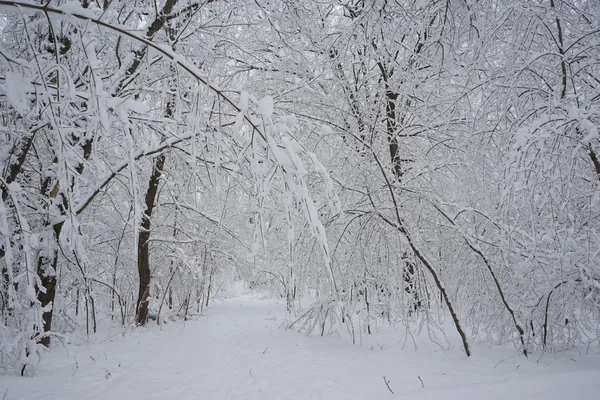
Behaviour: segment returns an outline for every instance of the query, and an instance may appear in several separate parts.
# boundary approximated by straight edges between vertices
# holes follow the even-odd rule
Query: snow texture
[[[269,96],[265,96],[265,97],[261,99],[257,102],[258,112],[264,117],[268,119],[272,117],[273,111],[273,98]]]
[[[284,330],[285,307],[274,300],[259,299],[246,294],[215,306],[197,321],[170,324],[138,331],[126,335],[114,334],[104,338],[96,337],[97,343],[56,349],[46,357],[36,378],[0,376],[0,391],[6,400],[60,399],[65,400],[98,399],[356,399],[561,399],[570,398],[593,399],[600,393],[600,356],[566,353],[525,358],[512,348],[495,348],[475,347],[473,357],[467,359],[458,346],[444,351],[427,341],[417,337],[418,349],[403,347],[399,332],[383,327],[378,334],[362,337],[363,345],[352,345],[342,338],[308,337],[294,331]]]

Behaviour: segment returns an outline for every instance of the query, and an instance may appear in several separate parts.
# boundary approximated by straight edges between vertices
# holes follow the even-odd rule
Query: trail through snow
[[[565,354],[544,356],[527,360],[514,349],[476,346],[473,357],[467,359],[457,347],[444,352],[433,347],[403,348],[397,337],[390,333],[368,338],[371,344],[353,345],[342,339],[311,337],[281,328],[285,316],[284,307],[273,300],[264,300],[245,295],[216,305],[197,321],[167,324],[161,330],[137,331],[109,342],[59,348],[47,355],[37,376],[33,378],[0,375],[0,398],[7,400],[163,399],[395,399],[533,399],[600,398],[600,357],[596,355]]]

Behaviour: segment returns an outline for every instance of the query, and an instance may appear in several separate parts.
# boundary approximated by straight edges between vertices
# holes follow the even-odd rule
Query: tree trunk
[[[146,209],[143,215],[138,237],[138,264],[139,282],[138,299],[136,307],[136,323],[139,325],[145,325],[148,319],[148,300],[151,278],[151,273],[149,257],[149,244],[151,221],[152,214],[157,198],[158,188],[166,156],[162,154],[155,159],[153,170],[149,183],[145,198]]]
[[[58,251],[54,249],[51,252],[51,259],[50,263],[44,256],[38,256],[37,273],[41,281],[41,285],[46,291],[39,290],[37,294],[38,299],[42,308],[46,308],[42,315],[44,326],[39,328],[39,332],[43,334],[52,330],[53,306],[56,293],[57,280],[56,276],[58,260]],[[60,223],[53,226],[55,244],[58,243],[63,224]],[[40,339],[40,343],[47,347],[50,345],[50,336],[44,336]],[[61,214],[65,215],[65,210],[61,207]]]
[[[52,305],[47,311],[44,311],[42,317],[44,324],[39,331],[45,333],[51,331],[52,327],[53,308],[53,303],[55,298],[57,281],[55,271],[58,255],[56,252],[53,257],[52,266],[54,271],[43,271],[43,267],[42,258],[38,259],[38,276],[40,276],[41,281],[41,285],[45,288],[45,292],[39,291],[37,297],[41,304],[42,308],[48,307],[51,303]],[[47,347],[50,345],[50,336],[43,336],[40,341],[40,343]]]
[[[390,158],[393,168],[393,173],[398,183],[400,183],[403,174],[399,152],[399,147],[396,129],[396,102],[398,98],[398,93],[390,91],[389,87],[386,91],[386,125],[389,148]]]

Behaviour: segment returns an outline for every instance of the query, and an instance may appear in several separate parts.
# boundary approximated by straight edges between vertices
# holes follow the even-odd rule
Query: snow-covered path
[[[475,355],[467,360],[458,348],[444,352],[431,346],[415,351],[383,336],[371,338],[373,345],[354,346],[341,339],[312,337],[279,328],[283,321],[284,308],[272,300],[259,300],[247,295],[214,306],[199,320],[184,325],[172,323],[164,327],[162,331],[137,332],[108,343],[69,347],[69,351],[59,349],[47,356],[37,377],[31,379],[0,375],[0,398],[7,400],[108,399],[112,400],[163,399],[359,399],[533,399],[598,398],[600,391],[600,356],[547,355],[539,359],[527,360],[511,349],[475,347]],[[384,382],[384,375],[388,381],[392,394]]]

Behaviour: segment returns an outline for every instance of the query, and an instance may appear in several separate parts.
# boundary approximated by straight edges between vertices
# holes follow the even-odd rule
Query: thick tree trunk
[[[38,256],[37,265],[37,273],[41,281],[41,285],[44,289],[44,291],[38,289],[37,298],[40,302],[41,307],[45,309],[42,315],[44,326],[39,328],[39,332],[43,334],[51,331],[52,327],[53,309],[56,292],[57,280],[57,270],[59,253],[57,249],[51,249],[48,257],[42,255]],[[61,222],[52,226],[54,237],[54,244],[58,246],[63,225]],[[62,201],[59,209],[62,216],[67,215],[68,205],[66,198],[61,195]],[[56,184],[48,196],[51,200],[55,198],[59,189],[58,184]],[[40,339],[40,343],[47,347],[50,345],[50,336],[44,336]],[[42,192],[45,193],[46,189],[43,184]],[[50,246],[50,242],[46,245]]]
[[[136,325],[145,325],[148,320],[148,300],[151,280],[150,257],[149,241],[150,237],[151,218],[158,194],[158,188],[166,157],[164,153],[155,159],[153,168],[145,198],[146,209],[143,215],[138,235],[138,269],[139,279],[138,298],[136,306]],[[146,33],[146,38],[150,40],[164,27],[168,17],[179,0],[167,0],[160,12],[148,29]],[[123,80],[117,92],[121,92],[135,74],[141,64],[141,60],[145,57],[148,48],[145,46],[135,52],[135,57],[133,62],[128,69],[126,74],[129,80]],[[174,108],[173,103],[167,102],[165,110],[165,118],[172,118],[174,113]],[[175,30],[169,30],[171,40],[175,40]]]
[[[148,300],[151,278],[149,242],[150,235],[151,219],[157,198],[158,188],[166,157],[164,153],[155,159],[153,170],[149,183],[145,198],[146,209],[143,216],[138,236],[138,264],[139,282],[138,299],[136,307],[136,323],[139,325],[145,325],[148,319]]]
[[[386,119],[385,117],[390,160],[392,167],[392,173],[397,183],[401,183],[404,172],[401,164],[400,151],[398,139],[397,124],[398,119],[397,110],[397,102],[399,97],[399,93],[390,89],[388,80],[391,74],[388,70],[387,66],[380,62],[378,65],[386,88]],[[403,266],[403,279],[406,285],[405,289],[412,298],[412,303],[409,312],[409,314],[420,309],[422,304],[417,287],[415,265],[407,259]]]
[[[41,280],[41,285],[45,288],[45,292],[39,291],[37,297],[41,304],[42,308],[48,307],[52,303],[52,307],[42,313],[42,318],[44,323],[44,327],[40,327],[39,331],[45,333],[51,331],[52,327],[53,310],[53,303],[55,299],[57,282],[56,273],[58,255],[55,251],[51,264],[53,271],[44,271],[44,265],[41,257],[38,260],[38,275]],[[40,343],[47,347],[50,345],[50,336],[43,336],[40,341]]]
[[[393,168],[393,173],[398,183],[401,181],[403,174],[399,152],[399,147],[396,129],[397,120],[396,111],[396,102],[399,94],[388,89],[386,93],[386,125],[389,148],[390,158]]]

